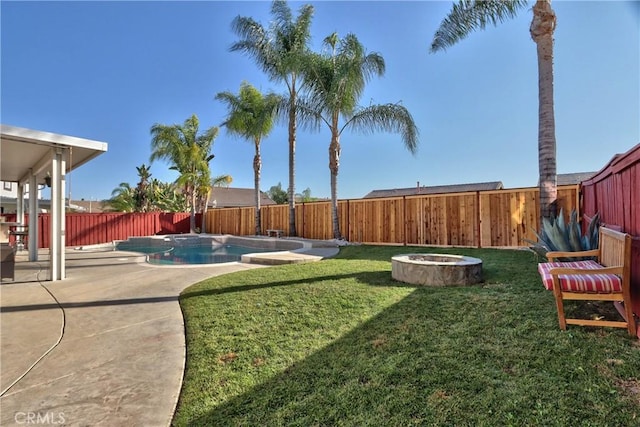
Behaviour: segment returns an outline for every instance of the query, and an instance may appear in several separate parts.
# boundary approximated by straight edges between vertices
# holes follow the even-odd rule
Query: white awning
[[[107,151],[108,143],[63,135],[0,124],[0,181],[18,182],[17,221],[27,226],[28,234],[29,261],[37,261],[37,239],[39,231],[37,227],[37,191],[29,191],[29,224],[24,224],[24,188],[27,183],[31,189],[37,188],[48,176],[51,183],[51,212],[50,261],[50,280],[61,280],[65,278],[65,177],[67,173]]]
[[[5,125],[0,125],[1,136],[0,141],[0,181],[25,183],[31,170],[36,176],[38,183],[42,183],[45,176],[51,173],[51,148],[60,147],[70,149],[70,158],[66,159],[66,173],[80,166],[101,154],[107,151],[108,144],[103,142],[40,131]]]

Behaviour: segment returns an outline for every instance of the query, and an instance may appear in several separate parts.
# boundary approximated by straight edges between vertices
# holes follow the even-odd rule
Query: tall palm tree
[[[295,211],[295,152],[296,146],[297,112],[298,83],[305,56],[309,49],[310,27],[314,9],[311,5],[303,5],[299,10],[298,17],[294,20],[290,9],[285,1],[277,0],[272,3],[271,14],[274,19],[270,28],[266,29],[259,23],[248,17],[236,17],[231,26],[241,40],[233,44],[229,50],[243,52],[254,58],[259,67],[267,74],[272,81],[283,81],[287,87],[288,97],[285,110],[288,117],[289,167],[289,236],[296,236]]]
[[[556,24],[556,16],[551,6],[551,0],[536,0],[533,10],[533,18],[530,28],[530,34],[537,47],[539,99],[539,120],[538,133],[540,208],[540,223],[545,218],[549,218],[556,215],[557,184],[556,167],[556,148],[553,85],[553,35]],[[476,29],[484,29],[488,23],[496,25],[508,18],[512,18],[529,3],[525,0],[460,0],[443,21],[435,34],[431,47],[431,52],[437,52],[455,44]]]
[[[214,156],[211,152],[214,140],[218,133],[218,128],[214,126],[206,130],[203,134],[198,134],[199,128],[199,118],[194,114],[181,125],[176,124],[172,125],[154,124],[151,128],[152,139],[151,144],[152,151],[150,160],[162,159],[170,162],[172,166],[169,168],[176,170],[180,174],[175,183],[182,187],[189,200],[190,216],[190,229],[192,233],[196,231],[195,212],[198,196],[203,196],[200,191],[204,176],[209,183],[210,172],[209,163]]]
[[[330,50],[327,54],[311,54],[308,59],[308,66],[304,71],[305,80],[309,88],[309,98],[301,101],[299,111],[305,123],[313,123],[318,126],[325,123],[331,132],[329,151],[329,164],[331,179],[332,221],[334,238],[341,238],[339,223],[337,197],[337,178],[339,169],[340,145],[340,137],[343,131],[348,128],[366,134],[370,134],[377,130],[399,132],[406,147],[412,153],[416,152],[418,141],[418,130],[410,113],[404,106],[397,104],[371,105],[364,108],[358,107],[358,102],[363,93],[366,83],[374,76],[383,76],[385,69],[384,59],[378,53],[367,53],[355,35],[349,34],[340,40],[335,32],[323,41]]]
[[[249,141],[253,142],[255,150],[253,163],[255,195],[255,229],[256,235],[261,234],[260,207],[260,176],[262,163],[260,153],[260,145],[263,138],[269,135],[273,127],[278,106],[282,100],[281,96],[271,93],[263,96],[258,89],[243,81],[238,95],[228,92],[221,92],[216,95],[216,99],[226,104],[229,111],[227,118],[223,124],[231,134],[235,134]]]

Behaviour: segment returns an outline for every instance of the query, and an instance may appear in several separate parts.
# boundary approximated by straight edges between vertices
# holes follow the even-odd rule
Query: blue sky
[[[120,182],[137,183],[136,166],[150,162],[150,128],[154,123],[178,124],[194,113],[199,116],[201,129],[221,124],[227,112],[224,105],[213,98],[220,91],[238,92],[241,82],[247,81],[263,91],[285,92],[283,87],[268,80],[248,57],[227,50],[237,38],[229,26],[236,15],[249,16],[268,26],[270,2],[19,2],[1,1],[1,123],[108,142],[108,152],[68,176],[73,199],[107,199]],[[367,136],[347,132],[343,134],[338,190],[339,198],[360,198],[373,189],[452,184],[501,180],[509,188],[537,185],[537,67],[535,46],[528,33],[533,12],[524,9],[517,18],[473,34],[445,52],[430,55],[428,51],[434,32],[453,4],[446,1],[379,2],[375,1],[289,2],[295,14],[303,3],[315,5],[311,39],[315,50],[320,50],[322,38],[333,32],[355,34],[368,51],[381,53],[386,62],[386,74],[369,82],[360,104],[402,102],[411,112],[420,131],[420,145],[415,157],[405,150],[399,135],[383,133]],[[616,153],[625,152],[640,141],[640,2],[605,2],[553,1],[558,21],[555,36],[555,101],[558,173],[600,170]],[[329,132],[323,128],[319,133],[298,132],[296,192],[309,188],[314,197],[330,197],[328,158]],[[212,175],[231,174],[234,187],[253,188],[253,145],[230,135],[222,128],[213,148]],[[263,168],[261,187],[264,191],[279,182],[288,187],[287,130],[280,124],[262,144]],[[152,163],[152,176],[166,182],[177,178],[165,162]]]

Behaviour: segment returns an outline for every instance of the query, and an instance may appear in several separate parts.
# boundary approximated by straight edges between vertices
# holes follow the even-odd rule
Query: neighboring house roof
[[[418,182],[416,187],[392,189],[374,190],[363,197],[365,198],[395,197],[413,195],[424,195],[448,193],[467,192],[494,190],[503,189],[503,184],[500,180],[493,182],[461,184],[435,186],[420,186]]]
[[[221,187],[212,187],[209,203],[209,207],[250,207],[255,206],[255,190],[253,189]],[[277,204],[263,192],[261,192],[261,198],[260,202],[262,206],[267,205],[273,205]]]
[[[580,173],[575,173],[557,174],[557,186],[566,185],[570,185],[579,184],[583,181],[585,181],[593,177],[597,172],[578,172]]]

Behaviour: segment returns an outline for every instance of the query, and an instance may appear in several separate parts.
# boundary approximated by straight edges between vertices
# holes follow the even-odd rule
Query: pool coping
[[[134,236],[134,238],[146,238],[166,241],[167,238],[181,239],[213,239],[218,238],[233,239],[237,241],[266,242],[275,246],[279,243],[293,244],[297,243],[301,247],[294,249],[286,249],[263,252],[250,253],[242,255],[240,261],[206,264],[182,264],[178,265],[154,264],[148,262],[148,255],[133,251],[116,249],[116,244],[125,240],[115,240],[109,243],[79,246],[73,249],[81,251],[100,251],[107,250],[139,255],[145,259],[139,264],[157,268],[191,268],[200,266],[245,264],[275,265],[312,262],[335,256],[339,251],[340,245],[334,241],[305,239],[299,238],[278,238],[263,236],[239,236],[224,234],[174,234],[172,235]]]

